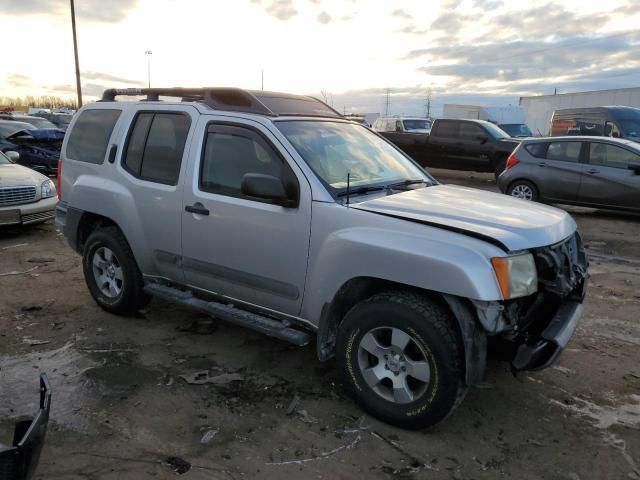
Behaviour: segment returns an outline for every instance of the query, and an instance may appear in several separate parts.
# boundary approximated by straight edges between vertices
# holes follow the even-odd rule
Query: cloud
[[[328,24],[330,21],[331,23],[332,18],[326,11],[322,11],[317,17],[317,22],[318,22],[322,24]]]
[[[498,9],[504,5],[504,2],[501,0],[474,0],[473,7],[479,9],[486,11]]]
[[[117,83],[130,85],[133,86],[144,85],[146,82],[139,80],[134,80],[113,75],[105,73],[89,71],[84,71],[86,72],[81,72],[81,78],[83,79],[96,81]]]
[[[270,15],[280,20],[285,21],[297,15],[298,12],[293,5],[293,0],[252,0],[252,3],[259,5]]]
[[[405,11],[401,9],[397,9],[391,12],[391,16],[402,19],[406,19],[408,20],[412,19],[412,16]]]
[[[12,87],[27,87],[33,84],[30,76],[25,75],[16,73],[9,73],[5,75],[5,80],[8,85]]]
[[[116,23],[124,19],[129,13],[137,7],[138,0],[83,0],[80,2],[75,2],[76,18],[93,21],[112,23]],[[13,15],[20,16],[33,15],[70,16],[69,2],[62,2],[58,0],[11,0],[3,2],[2,11],[3,15]]]

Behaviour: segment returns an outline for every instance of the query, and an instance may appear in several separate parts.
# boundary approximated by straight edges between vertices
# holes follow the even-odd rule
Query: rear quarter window
[[[99,164],[103,163],[106,153],[108,142],[110,138],[114,127],[121,113],[121,110],[111,109],[93,109],[86,110],[80,114],[70,133],[65,153],[67,158],[88,163]]]
[[[532,143],[524,146],[525,149],[528,153],[537,158],[544,158],[545,156],[548,143]]]

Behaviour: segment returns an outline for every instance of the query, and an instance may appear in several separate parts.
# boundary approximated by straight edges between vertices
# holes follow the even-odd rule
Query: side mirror
[[[279,178],[269,175],[249,173],[244,175],[241,184],[241,191],[244,195],[269,200],[275,204],[287,207],[292,207],[296,206],[296,201],[290,198],[287,192],[283,181]]]
[[[481,144],[486,144],[489,139],[487,136],[483,135],[478,135],[477,137],[476,135],[476,140],[480,141]]]
[[[620,136],[619,132],[615,131],[612,133],[612,137],[615,138],[620,138]]]
[[[640,174],[640,163],[630,163],[627,168],[630,170],[632,170],[636,175]]]
[[[400,124],[396,124],[396,126],[395,131],[398,132],[402,132],[403,130],[401,125]]]
[[[4,153],[10,161],[15,163],[16,162],[19,160],[20,156],[21,155],[17,152],[13,151],[6,151]]]

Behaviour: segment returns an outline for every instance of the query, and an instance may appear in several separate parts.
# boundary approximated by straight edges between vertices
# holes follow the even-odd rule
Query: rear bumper
[[[515,370],[538,370],[546,368],[554,364],[562,351],[566,346],[577,327],[583,311],[583,303],[576,301],[567,301],[562,304],[546,328],[537,336],[517,348],[515,357],[512,361],[512,365]]]
[[[72,249],[79,253],[81,252],[78,243],[78,230],[82,211],[68,206],[66,202],[60,201],[55,208],[55,221],[56,225],[62,232]]]

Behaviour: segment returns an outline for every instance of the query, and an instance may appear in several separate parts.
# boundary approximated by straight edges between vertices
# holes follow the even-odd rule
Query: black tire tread
[[[151,297],[143,291],[144,285],[143,278],[129,244],[121,230],[116,225],[111,225],[98,228],[88,236],[86,244],[87,248],[92,242],[92,236],[98,233],[107,236],[116,243],[125,256],[119,255],[121,264],[127,263],[123,267],[133,269],[133,282],[131,282],[131,291],[125,293],[125,297],[119,304],[113,305],[106,305],[100,302],[91,291],[99,306],[105,310],[118,315],[131,315],[136,313],[150,303]]]

